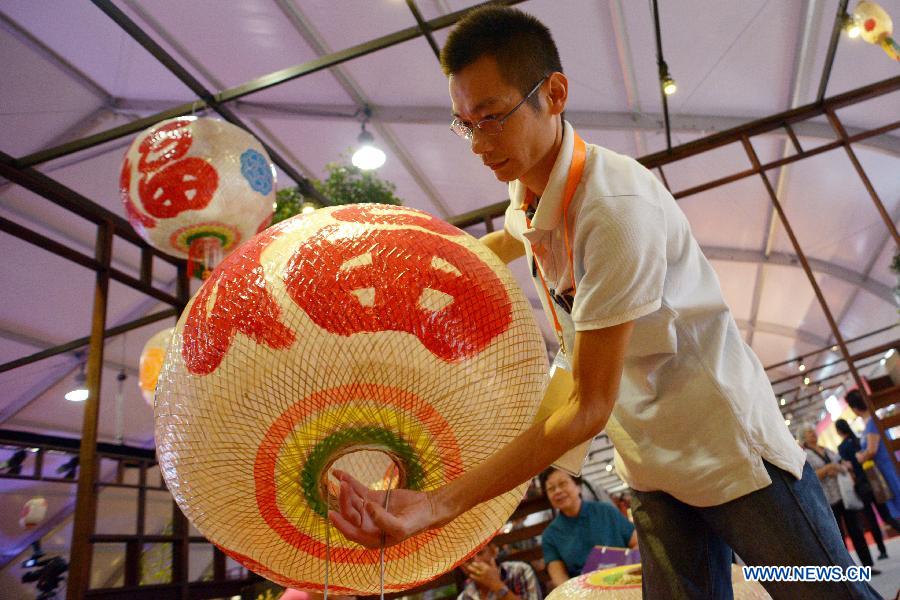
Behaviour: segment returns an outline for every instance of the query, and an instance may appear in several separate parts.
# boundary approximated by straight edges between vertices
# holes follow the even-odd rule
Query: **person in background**
[[[882,532],[873,510],[873,504],[883,520],[896,531],[900,532],[900,524],[893,517],[885,504],[876,502],[873,492],[862,467],[856,456],[861,450],[858,439],[847,421],[839,418],[835,423],[835,428],[843,440],[838,447],[838,451],[842,459],[851,465],[856,480],[855,488],[864,505],[863,512],[868,520],[869,528],[880,551],[879,560],[887,559],[888,556]]]
[[[498,547],[492,542],[490,542],[470,560],[465,563],[461,568],[468,578],[463,590],[458,596],[458,600],[542,600],[541,588],[534,571],[526,562],[508,561],[498,565],[496,561],[498,554]]]
[[[801,431],[802,445],[806,451],[809,463],[814,470],[821,483],[827,500],[831,507],[835,519],[843,534],[848,533],[852,541],[857,555],[864,566],[873,567],[873,561],[860,524],[859,515],[861,511],[848,509],[844,506],[837,477],[841,474],[848,472],[848,468],[840,463],[839,457],[835,453],[828,449],[818,445],[818,437],[813,427],[807,427]],[[872,575],[877,575],[881,572],[872,568]]]
[[[900,520],[900,479],[886,448],[881,442],[881,438],[875,421],[859,390],[852,390],[846,395],[845,400],[855,414],[864,419],[865,423],[864,435],[862,440],[861,449],[857,454],[857,459],[861,465],[869,460],[873,460],[886,482],[894,497],[886,503],[892,517]]]
[[[638,544],[635,528],[613,505],[603,502],[584,501],[581,497],[581,478],[551,467],[540,475],[541,485],[551,504],[559,513],[542,534],[542,546],[545,563],[554,586],[558,586],[570,578],[580,575],[585,562],[592,549],[596,546],[627,547],[634,548]]]

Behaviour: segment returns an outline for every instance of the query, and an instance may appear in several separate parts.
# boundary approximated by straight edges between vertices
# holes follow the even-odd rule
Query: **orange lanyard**
[[[565,246],[570,265],[570,272],[572,279],[572,288],[573,296],[576,291],[573,254],[569,238],[568,223],[568,210],[584,171],[586,152],[586,144],[579,135],[575,132],[573,154],[567,178],[562,204],[564,237]],[[553,315],[554,326],[560,346],[564,354],[568,354],[565,346],[563,332],[550,292],[541,268],[537,261],[535,252],[532,245],[532,258],[547,298],[547,303]],[[527,189],[521,209],[525,211],[534,198],[534,193]],[[531,228],[531,220],[526,214],[526,227]]]

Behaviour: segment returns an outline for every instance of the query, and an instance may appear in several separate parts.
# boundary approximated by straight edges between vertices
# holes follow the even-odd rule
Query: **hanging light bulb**
[[[854,39],[858,38],[861,33],[861,28],[857,19],[853,15],[845,14],[844,17],[844,28],[849,38]]]
[[[677,92],[677,85],[675,81],[672,77],[667,75],[662,82],[663,92],[667,95],[671,95]]]
[[[675,81],[669,71],[667,63],[664,61],[660,61],[659,66],[659,72],[660,84],[664,94],[668,96],[674,94],[677,90],[677,86]]]
[[[89,393],[86,385],[85,362],[82,361],[79,368],[79,372],[74,377],[75,387],[64,395],[65,399],[74,402],[81,402],[87,400]]]
[[[352,164],[358,168],[364,170],[371,170],[376,169],[382,166],[386,159],[385,153],[380,149],[374,145],[374,136],[366,130],[366,124],[371,114],[369,107],[364,107],[365,118],[362,124],[362,130],[358,138],[359,146],[353,155],[351,159]]]

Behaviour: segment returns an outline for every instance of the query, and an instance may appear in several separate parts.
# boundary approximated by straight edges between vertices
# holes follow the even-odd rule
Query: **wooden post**
[[[113,233],[113,223],[101,222],[98,226],[95,255],[99,265],[96,275],[92,321],[86,375],[89,396],[85,402],[79,458],[79,473],[71,547],[70,564],[67,585],[67,600],[77,600],[83,598],[90,585],[92,554],[92,536],[95,529],[97,496],[96,487],[98,465],[96,450],[104,348],[104,333],[106,321]]]

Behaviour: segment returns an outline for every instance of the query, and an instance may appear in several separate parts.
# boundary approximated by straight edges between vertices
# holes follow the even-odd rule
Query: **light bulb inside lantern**
[[[844,28],[849,38],[855,39],[859,37],[861,33],[861,28],[859,24],[859,20],[853,15],[845,15],[844,20]]]

